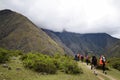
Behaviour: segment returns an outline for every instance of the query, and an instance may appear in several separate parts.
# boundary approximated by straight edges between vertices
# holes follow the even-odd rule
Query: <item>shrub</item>
[[[9,61],[10,55],[8,50],[1,48],[0,49],[0,63],[5,63],[3,62]]]
[[[109,66],[110,66],[120,71],[120,58],[113,58],[109,59]]]
[[[82,69],[78,67],[77,62],[70,60],[72,61],[66,62],[65,63],[65,72],[69,74],[75,74],[82,73]]]
[[[14,56],[18,56],[23,54],[21,51],[17,50],[9,50],[1,48],[0,49],[0,63],[3,63],[10,60],[10,57]]]
[[[120,62],[117,62],[113,64],[112,67],[120,71]]]
[[[44,72],[52,74],[56,73],[56,68],[54,64],[52,64],[54,63],[49,60],[47,61],[41,60],[40,62],[39,60],[35,62],[34,67],[35,71],[42,72]]]
[[[26,67],[34,70],[38,72],[43,72],[52,74],[56,73],[57,70],[60,70],[66,73],[70,74],[74,74],[81,73],[82,71],[82,69],[78,67],[78,66],[77,62],[74,61],[72,57],[64,56],[58,55],[60,54],[55,54],[54,57],[51,57],[47,55],[45,55],[38,53],[32,54],[34,53],[29,53],[24,55],[23,55],[21,59],[22,59],[25,66]]]
[[[23,52],[19,50],[10,50],[9,52],[11,56],[16,56],[16,57],[20,55],[23,55]]]
[[[61,56],[57,54],[57,55],[54,56],[54,63],[58,69],[59,69],[68,74],[73,74],[82,73],[82,69],[78,67],[78,65],[76,61],[74,61],[72,57],[68,56]]]
[[[50,73],[51,74],[56,73],[56,68],[53,62],[52,58],[51,58],[48,56],[47,55],[39,54],[27,53],[29,54],[27,54],[22,57],[23,62],[25,65],[25,67],[32,69],[38,72],[43,72]]]

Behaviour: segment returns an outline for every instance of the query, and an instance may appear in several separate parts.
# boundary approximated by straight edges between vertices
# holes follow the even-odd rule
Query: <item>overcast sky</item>
[[[120,0],[0,0],[0,10],[5,9],[10,9],[14,11],[18,12],[26,16],[37,25],[43,28],[50,29],[56,31],[61,31],[64,29],[68,31],[80,33],[103,33],[101,32],[107,33],[115,37],[120,38]]]

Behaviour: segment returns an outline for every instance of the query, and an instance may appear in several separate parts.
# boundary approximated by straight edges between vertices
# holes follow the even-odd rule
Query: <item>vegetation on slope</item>
[[[17,50],[9,50],[1,48],[0,49],[0,63],[4,63],[10,60],[10,57],[15,56],[22,55],[22,52]]]
[[[7,56],[9,57],[5,57],[6,55],[3,56],[6,58],[10,58],[8,60],[6,59],[4,62],[0,63],[0,80],[100,80],[98,76],[97,78],[88,67],[87,69],[87,65],[83,63],[79,62],[78,61],[78,65],[80,68],[80,72],[79,74],[73,75],[75,73],[72,73],[78,69],[77,67],[75,70],[72,69],[76,67],[73,64],[75,63],[76,66],[76,62],[73,63],[73,58],[66,56],[62,56],[58,54],[57,54],[54,56],[49,56],[41,54],[35,53],[37,54],[30,53],[26,54],[22,54],[22,52],[20,51],[12,51],[4,49],[0,49],[0,54],[5,53],[9,54]],[[119,77],[120,73],[117,71],[113,69],[110,70],[106,72],[108,72],[108,75],[110,75],[116,78],[116,80],[119,80]],[[50,68],[55,69],[56,73],[54,74],[50,72],[41,71],[38,69],[44,69],[48,69],[46,70],[51,71]],[[105,78],[105,80],[110,80],[105,77],[106,76],[101,76],[101,74],[97,74],[99,75],[103,78]],[[4,65],[5,64],[9,67],[4,67]],[[28,66],[32,64],[33,63],[32,67]],[[37,69],[39,70],[37,70],[38,71],[34,70]],[[82,75],[81,73],[82,71],[83,73]],[[42,67],[38,66],[41,65]],[[55,66],[53,67],[55,68],[51,67],[52,66]],[[50,65],[50,66],[49,68],[48,66]],[[34,66],[36,68],[34,69]],[[36,59],[36,63],[35,61]],[[29,63],[31,64],[28,64]]]
[[[35,54],[31,53],[25,54],[21,54],[21,52],[17,51],[12,51],[4,49],[0,49],[0,52],[4,53],[5,51],[8,55],[9,53],[9,60],[5,60],[5,62],[1,63],[0,64],[0,80],[64,80],[62,79],[67,80],[72,80],[87,79],[89,80],[88,76],[89,75],[81,74],[82,72],[81,68],[78,68],[77,63],[73,61],[73,58],[66,56],[62,56],[58,54],[57,54],[54,56],[49,56],[41,54],[37,54],[37,53]],[[53,67],[50,66],[54,66],[55,72],[56,70],[56,74],[53,74],[53,70],[52,70],[52,74],[53,75],[47,74],[44,73],[46,72],[45,69],[48,69],[46,70],[51,71],[50,69],[52,68],[53,69]],[[34,66],[32,65],[32,67],[36,67],[34,68],[32,68],[28,65],[33,64],[35,64]],[[40,72],[42,71],[38,70],[42,68],[44,71]],[[4,67],[4,64],[8,65],[6,66],[8,67]],[[97,79],[95,77],[95,76],[91,78]],[[37,73],[35,70],[33,69],[37,69]],[[76,75],[71,75],[73,74],[78,74]],[[30,62],[32,59],[32,63]],[[37,60],[36,63],[35,60]],[[41,61],[37,62],[39,60]],[[26,63],[31,63],[29,64]],[[51,73],[51,72],[47,72],[50,73]],[[6,57],[5,55],[4,57]],[[80,73],[79,71],[80,69]],[[13,55],[10,55],[11,54]],[[21,56],[23,57],[20,57]],[[42,66],[39,66],[40,65]],[[73,69],[74,68],[76,69]]]
[[[109,63],[110,67],[114,67],[112,68],[116,69],[120,71],[120,58],[111,58],[110,60],[109,58]]]
[[[108,52],[107,52],[110,56],[111,57],[116,57],[120,58],[120,40],[118,41],[113,45],[109,48],[108,47]]]
[[[66,73],[73,74],[81,73],[83,71],[78,67],[77,62],[76,63],[73,59],[72,61],[72,58],[65,56],[61,56],[58,54],[53,57],[47,56],[49,55],[45,55],[38,53],[29,53],[25,55],[22,57],[23,62],[25,66],[26,67],[30,69],[32,69],[38,72],[43,72],[52,74],[56,73],[57,70],[61,70],[61,71]]]
[[[0,62],[2,63],[6,63],[4,62],[9,61],[10,57],[18,55],[16,56],[20,55],[21,56],[21,60],[22,60],[25,67],[33,70],[37,72],[39,72],[53,74],[57,72],[57,70],[61,70],[63,72],[70,74],[75,74],[82,73],[82,70],[78,67],[77,62],[74,61],[73,58],[72,58],[68,56],[64,56],[57,54],[53,56],[50,56],[39,53],[31,53],[23,54],[17,51],[12,51],[4,49],[1,48],[0,51]]]
[[[56,53],[64,54],[65,53],[63,49],[53,40],[43,31],[31,22],[29,19],[22,15],[12,11],[8,10],[4,10],[0,11],[0,47],[1,47],[14,50],[21,50],[25,52],[35,51],[40,52],[46,54],[54,55]]]

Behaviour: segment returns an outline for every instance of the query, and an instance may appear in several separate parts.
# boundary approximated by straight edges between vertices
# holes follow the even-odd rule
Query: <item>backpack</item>
[[[106,62],[106,59],[103,55],[100,59],[99,65],[100,64],[101,65]]]
[[[106,60],[104,56],[102,58],[103,63],[104,62],[106,62]]]
[[[99,63],[101,66],[103,64],[102,59],[102,58],[101,56]]]

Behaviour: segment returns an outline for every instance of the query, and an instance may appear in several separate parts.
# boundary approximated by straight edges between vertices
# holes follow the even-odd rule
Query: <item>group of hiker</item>
[[[81,61],[81,62],[85,61],[88,66],[89,62],[91,66],[91,71],[93,69],[97,69],[95,68],[99,65],[102,66],[103,73],[105,73],[106,75],[105,69],[106,59],[104,55],[101,55],[99,59],[96,58],[96,56],[91,56],[91,57],[87,55],[86,56],[80,55],[82,54],[79,54],[75,55],[75,60],[77,61]]]

